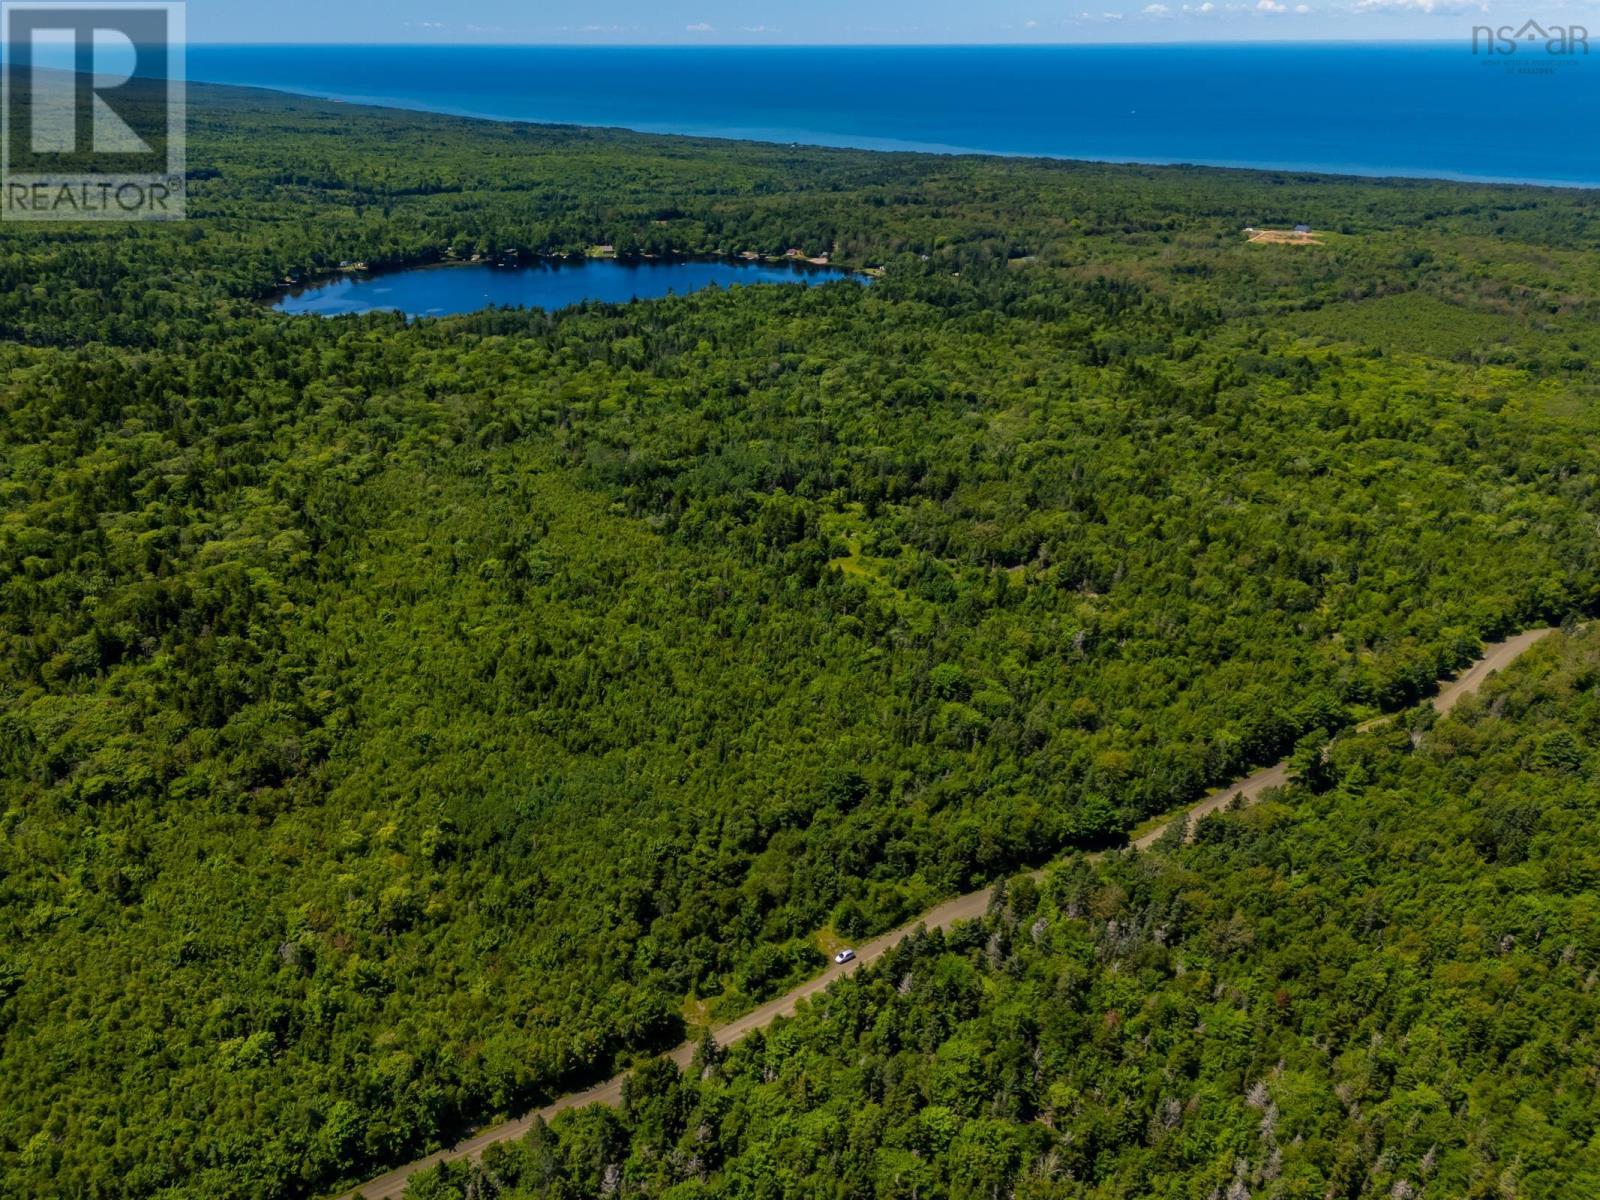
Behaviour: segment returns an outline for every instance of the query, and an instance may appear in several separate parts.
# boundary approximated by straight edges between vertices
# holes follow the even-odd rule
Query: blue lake
[[[191,46],[189,78],[472,116],[863,148],[986,152],[1092,159],[1596,185],[1600,180],[1600,142],[1592,128],[1600,106],[1600,56],[1557,59],[1534,48],[1511,58],[1475,53],[1470,28],[1484,18],[1464,8],[1439,43],[1324,43],[999,47],[731,47],[707,48],[485,46]]]
[[[431,266],[371,274],[343,275],[287,291],[273,306],[283,313],[334,316],[375,311],[398,311],[413,317],[449,315],[505,306],[555,310],[588,301],[618,303],[693,292],[716,286],[759,284],[815,284],[858,276],[839,270],[789,263],[752,263],[716,260],[633,260],[599,259],[544,261],[512,268],[484,264]]]

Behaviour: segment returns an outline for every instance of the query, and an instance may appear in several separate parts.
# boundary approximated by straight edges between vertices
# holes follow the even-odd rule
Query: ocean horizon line
[[[1073,41],[955,42],[805,42],[732,41],[672,42],[599,41],[218,41],[191,40],[187,45],[192,49],[260,49],[264,48],[397,49],[440,50],[463,49],[494,50],[643,50],[673,52],[716,50],[922,51],[945,50],[1041,51],[1115,49],[1299,48],[1460,48],[1461,37],[1451,38],[1434,37],[1402,38],[1225,38]],[[1463,27],[1468,36],[1474,27],[1489,27],[1482,21]]]

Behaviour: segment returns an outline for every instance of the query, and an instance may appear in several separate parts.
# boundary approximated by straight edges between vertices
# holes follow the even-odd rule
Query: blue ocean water
[[[1511,57],[1473,54],[1470,19],[1462,18],[1459,39],[1446,43],[991,47],[616,47],[194,46],[189,51],[189,78],[466,115],[837,146],[1035,155],[1115,161],[1198,164],[1600,186],[1600,55],[1558,58],[1527,48]]]
[[[541,261],[512,269],[483,264],[423,267],[369,275],[342,276],[288,291],[273,307],[285,313],[333,316],[382,310],[403,312],[411,316],[434,316],[475,311],[494,306],[532,307],[553,310],[590,300],[618,303],[738,284],[797,283],[811,285],[852,276],[842,271],[785,263],[753,263],[717,260],[653,261],[591,259],[572,262]]]

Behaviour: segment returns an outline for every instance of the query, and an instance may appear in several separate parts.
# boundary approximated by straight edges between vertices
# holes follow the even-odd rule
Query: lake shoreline
[[[371,265],[357,260],[295,276],[289,275],[260,299],[265,306],[288,316],[338,316],[377,312],[403,312],[409,321],[427,316],[453,316],[502,307],[523,307],[554,311],[591,301],[617,303],[690,294],[711,287],[799,282],[809,286],[848,279],[867,284],[882,276],[880,269],[846,267],[795,256],[753,256],[753,251],[735,255],[696,255],[669,253],[599,253],[591,252],[560,255],[523,253],[519,250],[490,256],[420,258],[406,262]],[[583,271],[603,263],[626,270],[664,269],[699,265],[757,272],[758,278],[743,280],[715,273],[697,286],[626,297],[618,295],[578,296],[557,305],[487,303],[476,307],[436,312],[415,312],[402,307],[374,305],[359,309],[325,311],[316,305],[290,306],[290,302],[320,295],[343,284],[358,288],[401,276],[414,277],[433,272],[479,270],[494,276],[515,277],[534,272]],[[793,278],[772,277],[775,272],[784,272]]]

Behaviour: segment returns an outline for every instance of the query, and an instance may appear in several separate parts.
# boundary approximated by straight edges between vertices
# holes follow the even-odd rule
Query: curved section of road
[[[1458,677],[1444,685],[1432,701],[1433,708],[1440,714],[1448,713],[1465,696],[1475,693],[1487,677],[1509,665],[1535,644],[1557,631],[1553,626],[1527,631],[1486,647],[1485,652],[1475,663]]]
[[[909,924],[860,945],[854,962],[834,966],[784,995],[712,1031],[720,1045],[729,1045],[782,1017],[795,1015],[799,1002],[819,994],[839,978],[877,960],[919,928],[944,930],[956,922],[984,917],[993,891],[988,888],[943,902]],[[378,1177],[339,1200],[398,1200],[411,1177],[442,1162],[480,1158],[489,1145],[522,1137],[539,1117],[548,1120],[560,1112],[596,1103],[619,1105],[625,1072],[583,1091],[566,1095],[544,1108],[480,1132],[452,1146]],[[1431,703],[1441,715],[1478,689],[1487,677],[1510,664],[1535,644],[1556,631],[1553,627],[1527,631],[1486,647],[1483,655],[1466,671],[1442,687]],[[1175,818],[1191,822],[1229,806],[1237,796],[1246,804],[1254,803],[1266,791],[1288,783],[1288,763],[1281,762],[1211,794]],[[689,1066],[696,1044],[684,1043],[665,1056],[681,1068]],[[1155,843],[1169,827],[1169,821],[1131,841],[1133,848],[1143,850]],[[1379,718],[1359,728],[1370,728],[1389,718]]]

